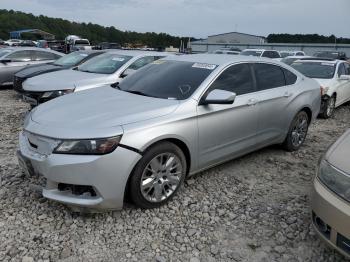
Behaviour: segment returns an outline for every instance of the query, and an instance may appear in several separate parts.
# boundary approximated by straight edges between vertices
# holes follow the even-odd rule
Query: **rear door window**
[[[297,76],[295,74],[288,70],[284,68],[282,68],[283,72],[285,77],[286,85],[291,85],[295,84],[296,80],[297,80]]]
[[[262,56],[262,57],[275,58],[280,58],[280,56],[278,52],[274,51],[264,51],[263,55]]]
[[[258,88],[259,91],[264,90],[285,86],[286,84],[284,73],[281,67],[275,65],[262,63],[254,63],[253,66]]]

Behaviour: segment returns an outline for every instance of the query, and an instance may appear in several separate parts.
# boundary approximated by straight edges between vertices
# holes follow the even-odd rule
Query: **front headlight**
[[[329,89],[329,87],[325,87],[321,86],[320,89],[321,87],[321,96],[325,95],[325,93],[326,95]]]
[[[64,140],[54,149],[53,153],[60,154],[67,154],[90,155],[98,155],[107,154],[113,152],[117,147],[121,139],[121,136],[117,136],[115,137],[95,139],[70,140]]]
[[[318,176],[322,183],[326,185],[329,189],[338,195],[342,198],[350,202],[350,176],[342,171],[336,168],[329,164],[326,160],[322,160],[318,171]]]
[[[70,89],[66,90],[62,90],[50,91],[44,93],[41,97],[42,98],[54,98],[64,95],[74,92],[74,89]]]

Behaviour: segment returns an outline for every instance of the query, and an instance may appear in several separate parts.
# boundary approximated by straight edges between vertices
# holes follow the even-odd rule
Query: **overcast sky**
[[[119,29],[142,32],[165,32],[173,35],[184,36],[192,36],[203,39],[209,35],[235,31],[265,36],[271,33],[315,33],[327,35],[334,34],[338,37],[350,37],[350,0],[0,0],[0,9],[11,9],[36,14],[62,18],[78,22],[91,22],[106,26],[114,26]]]

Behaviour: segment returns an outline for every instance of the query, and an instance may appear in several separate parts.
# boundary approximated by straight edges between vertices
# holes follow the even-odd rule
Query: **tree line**
[[[51,18],[43,15],[35,16],[33,14],[10,10],[0,10],[0,38],[5,40],[9,38],[9,32],[24,29],[39,29],[55,35],[57,39],[63,39],[68,35],[78,35],[89,40],[94,44],[101,42],[114,42],[122,44],[145,45],[150,47],[161,48],[169,46],[179,47],[181,40],[187,42],[189,37],[180,37],[174,36],[164,33],[153,33],[155,32],[140,33],[132,31],[123,31],[119,30],[113,26],[105,27],[97,24],[87,23],[81,23],[73,22],[59,18]],[[326,36],[315,34],[269,34],[267,38],[268,43],[327,43],[350,44],[350,39],[340,37],[336,38],[334,35]],[[33,35],[26,34],[26,38],[35,40]],[[191,38],[191,42],[197,39]]]
[[[179,47],[181,40],[188,42],[188,37],[184,37],[182,38],[164,33],[155,33],[153,32],[141,33],[130,31],[121,31],[112,26],[106,27],[97,24],[87,23],[81,23],[73,22],[59,18],[51,18],[43,15],[35,16],[33,14],[10,10],[0,10],[0,39],[5,40],[9,38],[9,32],[24,29],[39,29],[55,35],[56,39],[62,40],[68,35],[79,35],[80,37],[89,39],[92,43],[96,44],[102,42],[114,42],[122,44],[146,45],[150,47],[165,47],[170,46]],[[26,34],[26,38],[34,40],[35,36]]]
[[[350,44],[350,39],[348,38],[344,38],[340,37],[338,38],[334,35],[327,36],[315,34],[269,34],[267,38],[268,43],[329,43],[346,44]]]

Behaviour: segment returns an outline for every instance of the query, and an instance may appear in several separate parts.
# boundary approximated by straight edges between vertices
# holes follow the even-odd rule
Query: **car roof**
[[[71,53],[80,53],[87,54],[100,53],[104,53],[107,51],[105,50],[77,50],[79,51],[75,51]]]
[[[8,47],[4,48],[4,49],[12,51],[22,50],[27,51],[25,50],[34,51],[32,50],[37,51],[41,51],[55,53],[60,55],[62,56],[65,54],[49,49],[47,49],[35,47]]]
[[[290,58],[306,58],[303,60],[307,60],[309,57],[309,59],[313,57],[309,56],[303,56],[299,55],[296,55],[292,56],[288,56],[283,58],[283,59]]]
[[[266,51],[266,49],[253,49],[247,48],[249,49],[245,49],[242,51]],[[272,50],[270,51],[274,51],[276,50]]]
[[[339,62],[343,62],[340,60],[330,59],[324,58],[324,59],[311,57],[309,58],[303,58],[299,59],[296,61],[294,62],[308,62],[317,63],[324,62],[328,64],[334,64],[334,65],[338,63]]]
[[[133,56],[150,55],[157,55],[162,56],[175,55],[172,53],[162,52],[152,51],[134,50],[130,50],[112,49],[105,49],[104,51],[107,53],[112,54],[116,54]]]
[[[202,63],[220,65],[224,65],[233,63],[242,62],[264,62],[280,64],[278,61],[273,60],[269,58],[262,58],[253,56],[235,55],[237,56],[227,55],[223,55],[211,54],[205,53],[207,54],[194,54],[178,56],[172,56],[162,59],[164,60],[183,61],[185,62]]]

